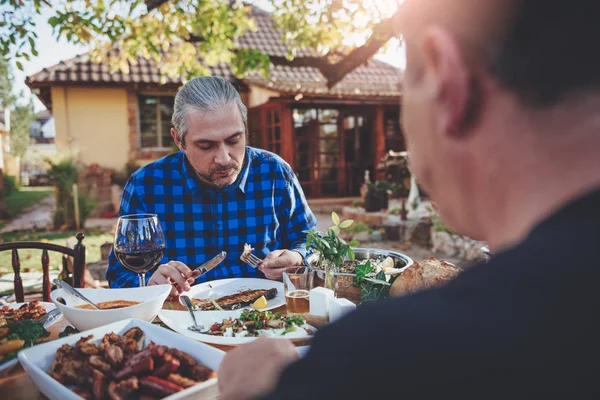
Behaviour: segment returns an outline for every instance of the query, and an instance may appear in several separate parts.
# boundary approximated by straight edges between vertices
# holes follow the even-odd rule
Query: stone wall
[[[436,231],[432,229],[431,233],[432,245],[432,251],[442,253],[452,257],[463,259],[469,261],[476,261],[483,260],[484,256],[481,250],[481,246],[485,246],[484,242],[477,241],[460,235],[453,235],[445,231]]]

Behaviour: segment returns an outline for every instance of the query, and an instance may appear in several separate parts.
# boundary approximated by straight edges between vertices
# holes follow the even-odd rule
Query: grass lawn
[[[52,195],[52,190],[45,188],[41,190],[36,190],[22,189],[6,197],[7,210],[9,215],[7,219],[0,219],[0,228],[9,220],[21,214],[23,210],[37,203],[48,196]]]
[[[63,246],[67,245],[67,239],[72,238],[68,246],[73,246],[76,242],[75,236],[77,232],[58,232],[54,233],[42,232],[16,232],[3,234],[2,235],[0,242],[25,241],[46,241]],[[86,236],[82,243],[86,246],[86,263],[98,262],[101,258],[100,246],[107,242],[112,242],[114,238],[113,232],[108,232],[96,230],[85,231]],[[41,256],[42,250],[19,250],[22,271],[41,271]],[[12,273],[11,255],[11,251],[0,252],[0,275],[7,273]],[[62,268],[61,253],[49,252],[50,260],[50,269],[60,270]]]

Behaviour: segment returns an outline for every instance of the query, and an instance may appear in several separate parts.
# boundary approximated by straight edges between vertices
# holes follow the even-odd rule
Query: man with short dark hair
[[[218,373],[222,399],[347,399],[422,398],[435,399],[544,398],[559,394],[572,398],[599,398],[595,366],[600,356],[600,336],[598,283],[600,279],[600,262],[597,255],[600,224],[600,52],[600,2],[596,0],[405,0],[402,31],[407,53],[402,114],[412,169],[448,224],[460,232],[488,242],[494,255],[489,263],[474,266],[443,287],[399,299],[361,306],[354,312],[318,332],[307,355],[299,361],[292,343],[263,339],[229,352]]]
[[[307,203],[301,187],[291,167],[276,154],[247,146],[247,110],[235,88],[226,80],[216,77],[198,77],[187,82],[176,95],[172,120],[171,134],[180,151],[145,166],[134,173],[125,187],[119,215],[145,213],[157,214],[163,228],[166,240],[165,253],[161,265],[147,273],[148,285],[173,284],[171,295],[175,296],[186,290],[196,281],[240,277],[264,277],[280,280],[283,267],[301,264],[306,253],[304,231],[316,227],[316,220]],[[106,277],[112,287],[138,286],[138,275],[126,269],[111,252]],[[193,270],[224,250],[229,254],[223,263],[199,278]],[[250,244],[264,261],[255,269],[239,260],[246,242]]]

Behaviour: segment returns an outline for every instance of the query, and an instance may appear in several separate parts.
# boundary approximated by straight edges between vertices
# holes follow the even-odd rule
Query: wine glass
[[[119,217],[115,234],[114,247],[114,253],[119,262],[128,269],[138,274],[140,287],[145,287],[145,273],[157,266],[163,256],[165,248],[165,240],[163,230],[156,214],[132,214]]]

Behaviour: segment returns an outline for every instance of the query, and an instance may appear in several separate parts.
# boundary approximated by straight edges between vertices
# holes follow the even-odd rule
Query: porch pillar
[[[374,174],[376,180],[381,180],[385,179],[385,172],[378,172],[379,164],[381,160],[385,157],[386,150],[385,131],[384,108],[380,105],[375,107],[374,132],[374,139],[375,143],[374,147],[375,153],[373,170]]]
[[[282,105],[280,110],[281,124],[281,155],[284,160],[288,162],[288,163],[295,172],[295,132],[291,107],[287,105]]]

